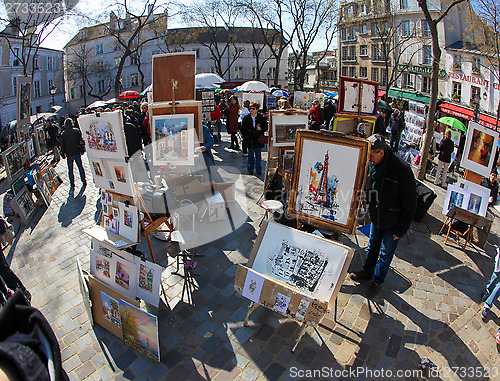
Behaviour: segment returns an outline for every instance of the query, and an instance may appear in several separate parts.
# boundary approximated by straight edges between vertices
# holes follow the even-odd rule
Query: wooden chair
[[[452,215],[448,217],[446,221],[443,225],[439,233],[440,234],[443,230],[445,226],[448,226],[447,235],[446,234],[445,244],[447,243],[449,236],[451,232],[455,233],[456,238],[455,240],[464,250],[467,244],[471,244],[472,240],[472,235],[474,226],[479,222],[479,218],[474,217],[471,212],[463,211],[457,208]],[[456,220],[464,223],[466,225],[466,229],[461,229],[453,228],[453,224]],[[459,239],[461,236],[465,241],[463,245],[460,244]]]

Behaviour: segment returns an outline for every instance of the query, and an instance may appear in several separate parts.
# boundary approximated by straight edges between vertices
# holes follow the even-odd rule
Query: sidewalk
[[[364,297],[368,284],[357,285],[349,280],[345,281],[338,298],[338,322],[333,321],[333,310],[316,331],[309,327],[294,353],[290,353],[300,325],[260,306],[252,315],[249,328],[242,325],[250,302],[234,292],[235,263],[247,263],[263,211],[256,203],[263,190],[263,178],[246,175],[246,157],[226,149],[230,141],[225,133],[223,144],[215,148],[216,165],[230,165],[238,170],[221,168],[222,177],[233,182],[240,176],[246,188],[236,196],[249,207],[249,218],[245,224],[229,235],[195,250],[205,255],[199,261],[199,289],[193,292],[194,306],[180,300],[183,279],[169,273],[175,269],[174,244],[153,239],[156,257],[161,266],[168,267],[164,282],[169,306],[160,303],[159,318],[161,364],[157,363],[136,352],[98,325],[92,327],[84,310],[76,273],[76,257],[80,259],[85,270],[89,270],[90,239],[82,230],[94,224],[97,217],[98,190],[90,180],[85,191],[79,193],[81,184],[77,175],[75,195],[70,197],[66,163],[63,159],[56,168],[64,182],[57,191],[49,208],[38,212],[31,224],[17,235],[12,249],[5,253],[7,260],[33,295],[32,304],[40,309],[50,323],[60,343],[64,368],[72,380],[171,380],[175,379],[256,380],[287,380],[309,375],[300,371],[329,369],[330,373],[320,375],[328,379],[381,379],[375,375],[364,374],[335,376],[335,371],[360,367],[372,370],[388,369],[393,371],[417,369],[421,357],[426,356],[441,368],[441,378],[446,367],[474,367],[473,377],[448,374],[453,379],[479,379],[485,368],[500,367],[494,335],[500,323],[499,308],[493,307],[490,320],[484,324],[480,317],[479,297],[491,274],[495,252],[492,244],[500,245],[498,224],[494,224],[486,248],[469,247],[464,251],[455,243],[444,244],[444,235],[438,236],[444,217],[441,213],[446,190],[435,187],[438,197],[421,223],[414,223],[408,240],[402,238],[382,292],[371,302]],[[357,236],[341,235],[341,241],[357,249],[349,271],[360,269],[368,238],[358,232]],[[150,258],[146,240],[138,247]],[[86,156],[84,162],[88,179],[91,175]]]

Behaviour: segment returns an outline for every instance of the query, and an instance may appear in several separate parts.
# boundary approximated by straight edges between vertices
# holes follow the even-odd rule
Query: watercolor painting
[[[124,225],[128,227],[132,228],[133,222],[133,215],[130,213],[125,209],[124,212]]]
[[[124,288],[129,291],[130,268],[130,267],[123,262],[117,259],[116,266],[115,283]]]
[[[124,341],[127,345],[150,358],[159,362],[160,360],[160,354],[158,328],[158,322],[157,317],[132,305],[121,299],[119,301],[123,334]]]
[[[124,168],[119,166],[115,166],[114,169],[117,180],[118,181],[124,183],[128,182],[126,180],[126,178]]]
[[[110,261],[104,258],[100,258],[96,256],[96,269],[97,273],[108,278],[110,278]]]
[[[151,292],[153,287],[154,270],[151,268],[141,263],[140,265],[139,272],[139,280],[138,284],[140,288],[149,292]]]
[[[499,138],[499,133],[493,130],[473,122],[469,122],[464,150],[460,166],[466,169],[476,173],[484,177],[488,177],[492,171]]]
[[[120,312],[119,303],[118,301],[107,294],[101,290],[102,313],[105,318],[120,329],[122,328]]]
[[[92,161],[91,160],[94,171],[94,172],[96,176],[103,177],[103,174],[101,166],[99,162],[96,161]]]
[[[153,120],[154,132],[152,136],[153,152],[153,161],[155,165],[163,165],[169,163],[180,165],[194,165],[194,115],[190,114],[178,114],[176,115],[163,115],[153,116]]]

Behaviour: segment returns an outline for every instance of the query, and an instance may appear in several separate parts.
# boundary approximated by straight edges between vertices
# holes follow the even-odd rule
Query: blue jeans
[[[261,152],[262,148],[248,148],[247,169],[248,172],[253,172],[255,165],[256,172],[258,173],[262,173],[261,158]]]
[[[486,287],[487,292],[488,291],[489,295],[486,301],[485,300],[485,305],[489,308],[491,308],[493,304],[498,298],[500,295],[500,273],[493,272],[492,276],[489,283]]]
[[[374,275],[374,282],[381,285],[385,280],[387,274],[395,251],[397,247],[399,240],[393,240],[394,230],[384,230],[378,229],[372,222],[371,226],[366,260],[364,266],[364,270],[370,275]]]
[[[70,183],[73,187],[74,185],[74,181],[73,164],[75,161],[79,170],[80,178],[82,182],[82,183],[86,183],[85,171],[84,170],[81,157],[80,155],[75,155],[73,156],[68,156],[67,158],[67,162],[69,174]]]

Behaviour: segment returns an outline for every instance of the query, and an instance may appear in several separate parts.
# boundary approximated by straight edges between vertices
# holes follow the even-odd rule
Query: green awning
[[[388,93],[388,95],[389,95],[396,98],[402,98],[404,99],[417,101],[428,105],[430,102],[430,97],[402,90],[396,89],[390,89]]]

